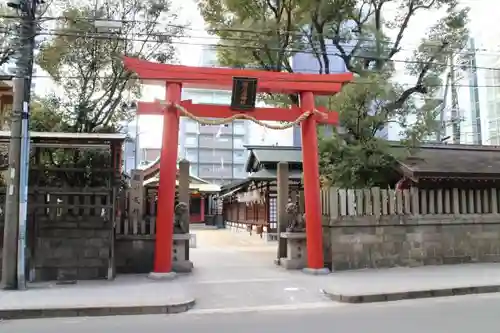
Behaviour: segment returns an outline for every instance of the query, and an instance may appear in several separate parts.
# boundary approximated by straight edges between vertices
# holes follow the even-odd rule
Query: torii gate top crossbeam
[[[136,73],[141,80],[158,82],[160,84],[167,82],[184,84],[182,86],[193,88],[206,88],[226,90],[230,90],[233,83],[233,77],[250,77],[257,78],[258,82],[258,91],[272,93],[290,93],[311,92],[315,95],[332,95],[341,91],[342,85],[351,81],[353,77],[352,73],[332,74],[325,75],[315,74],[291,73],[241,69],[196,67],[173,65],[154,63],[136,58],[124,57],[124,64],[127,69]]]

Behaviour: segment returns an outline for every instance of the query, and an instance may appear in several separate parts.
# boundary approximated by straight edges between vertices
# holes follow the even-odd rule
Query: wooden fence
[[[38,187],[30,187],[28,195],[28,215],[34,214],[38,217],[46,217],[53,220],[71,216],[76,217],[90,217],[92,216],[110,219],[113,209],[113,205],[111,201],[112,195],[112,190],[108,188],[92,188],[86,189],[76,188],[60,188]],[[0,187],[0,220],[2,225],[5,212],[5,201],[6,191],[5,187]]]
[[[322,214],[329,217],[342,216],[378,215],[408,215],[431,214],[498,214],[500,210],[500,189],[495,188],[485,189],[439,189],[425,190],[414,188],[407,190],[399,190],[375,188],[365,189],[349,189],[327,188],[321,190]]]

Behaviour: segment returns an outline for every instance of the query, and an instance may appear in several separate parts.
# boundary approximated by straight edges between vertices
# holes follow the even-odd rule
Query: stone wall
[[[153,266],[155,242],[151,236],[144,236],[142,237],[137,235],[129,236],[121,235],[115,242],[115,265],[117,273],[149,273],[153,271]]]
[[[345,216],[331,222],[330,227],[325,229],[330,241],[325,243],[325,249],[329,249],[331,254],[330,258],[332,271],[368,268],[380,268],[384,267],[434,265],[479,262],[500,262],[500,214],[485,214],[483,215],[456,215],[386,216]]]
[[[112,235],[111,222],[99,217],[88,217],[76,218],[64,217],[64,220],[53,221],[46,218],[37,218],[36,224],[37,228],[33,262],[29,265],[34,269],[35,279],[39,281],[54,280],[67,280],[104,279],[108,277],[108,271],[112,246]]]

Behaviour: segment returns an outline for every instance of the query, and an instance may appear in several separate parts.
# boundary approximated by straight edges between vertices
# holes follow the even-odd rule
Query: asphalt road
[[[259,333],[264,332],[277,333],[334,332],[364,333],[369,332],[400,333],[419,333],[423,332],[444,333],[499,332],[500,294],[465,296],[436,299],[426,299],[386,303],[355,305],[346,305],[317,303],[317,307],[313,304],[306,304],[301,308],[299,304],[294,308],[269,308],[261,307],[242,309],[208,310],[193,310],[185,314],[171,315],[103,317],[91,318],[70,318],[6,321],[0,323],[0,333],[51,333],[55,332],[78,333],[135,333],[139,332],[158,333],[172,332],[193,333],[219,333],[225,331],[233,333]]]

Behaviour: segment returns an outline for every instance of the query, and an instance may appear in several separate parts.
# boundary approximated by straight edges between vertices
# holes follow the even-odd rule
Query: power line
[[[40,33],[40,35],[62,37],[75,37],[108,40],[114,40],[128,42],[162,43],[171,44],[202,46],[227,48],[234,49],[245,49],[259,51],[281,51],[281,48],[272,48],[252,46],[216,44],[196,43],[177,41],[168,41],[164,42],[152,40],[147,38],[141,39],[116,36],[112,36],[93,33],[64,33]],[[422,61],[385,58],[377,58],[376,60],[381,60],[389,62],[408,64],[426,64],[429,62]],[[500,67],[469,66],[471,65],[453,65],[453,67],[460,69],[479,69],[495,71],[499,71]],[[288,48],[287,52],[298,54],[308,54],[315,55],[315,51],[309,51],[305,50]],[[433,65],[450,68],[450,64],[433,62]],[[326,53],[321,52],[320,55],[325,55],[336,56],[341,58],[340,54],[328,52]],[[350,58],[367,59],[365,56],[351,55]],[[175,35],[161,35],[160,38],[175,38]]]
[[[160,38],[161,37],[182,38],[197,39],[221,41],[220,37],[216,36],[202,36],[184,35],[164,33],[143,33],[137,32],[135,33],[130,33],[131,36],[145,37],[149,37],[151,36]],[[474,53],[482,55],[500,55],[500,50],[497,52],[480,53],[481,49],[475,48],[473,51],[465,46],[464,50],[457,48],[452,48],[454,54],[470,55]],[[80,30],[73,30],[65,29],[64,32],[58,29],[46,29],[39,34],[45,34],[49,33],[56,34],[64,33],[85,34],[102,34],[104,33],[83,32]],[[233,37],[224,37],[222,41],[249,42],[256,42],[255,38]],[[369,39],[353,38],[348,41],[357,41],[376,42],[376,39]],[[399,50],[404,51],[415,51],[415,47],[411,49],[399,47]],[[355,46],[353,45],[342,45],[347,48]],[[393,43],[388,41],[387,40],[386,44]],[[206,31],[198,29],[195,31]],[[255,32],[248,30],[248,32],[255,33]],[[415,46],[420,46],[419,44],[415,44]],[[483,49],[484,51],[488,51],[487,49]],[[437,45],[431,45],[435,47]],[[0,27],[1,32],[2,27]],[[344,44],[348,42],[347,40]]]
[[[456,84],[455,87],[461,87],[468,88],[466,87],[500,88],[500,85],[460,85]],[[374,84],[379,82],[376,81],[351,81],[346,84],[353,85],[351,84],[360,85],[369,85]],[[49,75],[33,75],[33,78],[44,79],[53,79],[53,77]],[[64,75],[59,78],[66,79],[81,79],[81,76]],[[295,82],[306,83],[312,83],[325,82],[318,80],[319,81],[311,80],[295,80]],[[445,87],[445,84],[431,84],[427,87]],[[397,85],[402,86],[415,86],[411,83],[396,83]],[[168,80],[170,77],[155,77],[155,80]],[[100,75],[95,78],[102,79],[107,79],[111,76]],[[314,74],[318,72],[310,71],[300,71],[299,73],[310,73]],[[197,81],[192,79],[185,77],[187,78],[179,78],[182,79],[193,81]],[[247,69],[254,69],[258,70],[258,68],[244,68]],[[225,68],[223,67],[216,67],[219,68]],[[343,82],[337,82],[340,83],[345,83]],[[344,74],[343,72],[339,74]],[[330,83],[335,83],[334,81]],[[338,73],[334,73],[333,75]],[[125,77],[122,79],[126,79]]]
[[[117,35],[112,36],[99,33],[87,33],[79,31],[81,32],[70,33],[56,32],[41,32],[38,34],[46,36],[75,37],[111,40],[120,40],[134,42],[157,43],[162,43],[158,41],[152,40],[147,38],[143,39],[121,37]],[[176,44],[193,45],[219,47],[258,50],[280,51],[280,48],[266,48],[254,46],[231,45],[217,44],[195,43],[169,40],[167,44]],[[401,60],[395,59],[381,58],[381,60],[390,62],[410,64],[425,64],[426,62],[421,61]],[[456,65],[454,66],[462,69],[471,68],[498,71],[500,68],[490,67],[485,67],[477,66],[475,67],[463,65]],[[154,34],[153,38],[167,39],[170,38],[179,38],[179,36],[172,34]],[[309,54],[315,54],[315,52],[311,51],[292,49],[287,49],[288,52],[304,53]],[[295,71],[304,72],[317,73],[317,71],[312,71],[305,69],[298,69]],[[445,63],[434,63],[434,65],[446,67],[450,66]],[[496,85],[482,85],[480,86],[473,86],[476,87],[499,87]],[[340,57],[339,53],[325,53],[328,55],[336,56]],[[374,82],[355,82],[355,84],[371,84]],[[364,59],[367,57],[353,55],[352,58],[359,58]],[[463,87],[471,87],[471,85],[457,85]],[[430,85],[428,86],[441,87],[444,85]],[[198,38],[191,36],[186,36],[188,38]],[[64,76],[64,78],[73,78],[70,76]],[[36,75],[32,77],[42,77]],[[404,85],[413,85],[409,83]],[[44,76],[48,78],[51,76]]]
[[[87,17],[72,18],[61,16],[48,16],[37,19],[40,22],[55,20],[82,22],[106,21],[113,22],[143,24],[156,24],[160,26],[164,26],[192,31],[205,32],[211,33],[226,32],[245,33],[255,35],[262,35],[268,33],[274,33],[277,31],[271,29],[267,30],[232,28],[222,28],[198,29],[178,24],[174,24],[144,20],[111,19],[113,18],[106,19]],[[378,40],[374,38],[362,37],[354,37],[342,42],[344,43],[351,42],[376,42],[384,44],[394,44],[394,41],[388,40]],[[292,35],[301,36],[305,35],[304,31],[286,30],[279,30],[283,34],[287,33]],[[225,37],[222,39],[227,40],[241,41],[243,40],[254,41],[254,39],[249,38],[229,37]],[[323,34],[323,37],[330,40],[338,37],[337,35],[329,34]],[[456,54],[458,53],[469,54],[471,51],[464,51],[460,48],[454,48]],[[430,42],[426,45],[430,47],[440,45],[439,41],[434,42]],[[0,18],[17,18],[17,16],[7,15],[0,15]],[[484,51],[488,52],[491,50],[478,48],[474,51],[479,52]],[[422,44],[401,44],[408,46],[422,46]],[[206,36],[195,37],[198,38],[216,38],[218,37]],[[400,50],[412,51],[415,49],[400,48]],[[135,35],[147,35],[144,33],[132,33]],[[191,37],[186,35],[180,37]],[[497,53],[500,54],[500,49]]]

